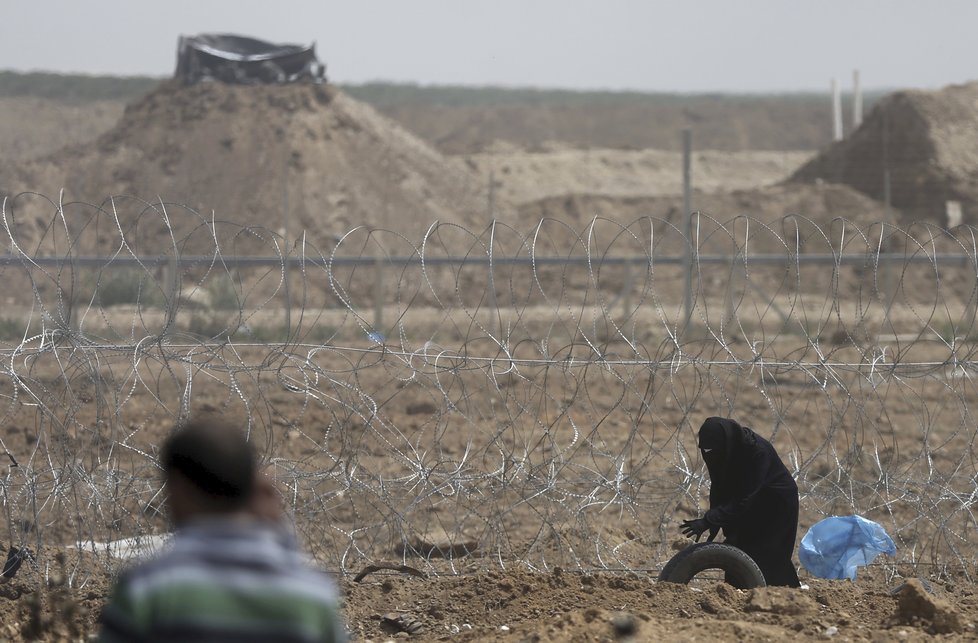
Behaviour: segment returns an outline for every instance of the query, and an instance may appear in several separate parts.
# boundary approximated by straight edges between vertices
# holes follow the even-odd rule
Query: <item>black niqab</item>
[[[732,420],[715,417],[711,417],[706,420],[700,428],[698,443],[702,456],[710,474],[711,481],[725,481],[729,466],[729,460],[741,429],[740,425]]]

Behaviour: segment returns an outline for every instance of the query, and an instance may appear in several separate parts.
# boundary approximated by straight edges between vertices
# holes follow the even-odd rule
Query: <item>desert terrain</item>
[[[480,138],[468,111],[458,137],[428,137],[335,86],[184,87],[163,83],[118,109],[99,103],[85,130],[79,109],[15,97],[0,133],[39,142],[64,122],[67,147],[20,142],[0,162],[0,189],[6,196],[4,227],[14,259],[0,267],[7,288],[0,326],[4,467],[5,545],[32,553],[0,588],[1,635],[11,640],[83,639],[92,632],[115,573],[167,534],[154,450],[173,424],[193,411],[218,411],[246,425],[279,489],[288,521],[317,565],[338,580],[353,640],[655,641],[718,640],[974,640],[978,608],[978,531],[975,519],[975,250],[969,226],[944,231],[942,213],[910,225],[897,203],[886,203],[853,183],[811,174],[859,138],[831,147],[793,141],[696,148],[692,167],[696,238],[690,319],[686,322],[683,255],[681,158],[674,146],[624,145],[627,134],[572,141],[573,119],[525,142],[491,128]],[[679,536],[678,522],[705,510],[709,481],[693,441],[701,419],[714,414],[736,416],[773,441],[800,485],[802,510],[799,535],[824,516],[859,513],[885,526],[898,552],[861,569],[855,581],[822,581],[801,570],[803,589],[736,590],[708,574],[687,586],[657,582],[659,569],[689,542]],[[942,152],[928,184],[967,192],[968,156]],[[898,110],[942,115],[940,94],[895,100]],[[41,125],[35,140],[24,132],[27,112]],[[273,260],[256,268],[233,262],[259,255]],[[725,131],[720,116],[709,116],[702,131]],[[483,112],[481,118],[500,124],[512,115]],[[56,261],[96,255],[98,263]]]

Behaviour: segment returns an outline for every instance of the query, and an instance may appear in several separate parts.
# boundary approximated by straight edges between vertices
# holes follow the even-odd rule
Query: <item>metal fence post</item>
[[[375,333],[383,334],[383,314],[384,300],[383,277],[383,258],[379,253],[374,259],[374,278],[375,283],[374,288],[374,317],[373,328]]]
[[[176,317],[178,309],[177,299],[179,290],[179,266],[178,262],[177,249],[173,247],[173,254],[169,261],[161,264],[167,300],[164,325],[165,332],[169,332],[176,323]]]
[[[692,129],[683,129],[682,134],[683,158],[683,233],[686,237],[687,242],[684,246],[683,262],[684,284],[684,317],[682,325],[683,329],[688,325],[692,315],[692,267],[693,239],[691,227],[691,161]]]

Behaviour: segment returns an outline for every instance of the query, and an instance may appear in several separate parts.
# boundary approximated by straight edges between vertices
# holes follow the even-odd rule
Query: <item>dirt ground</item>
[[[541,267],[532,275],[508,272],[511,301],[486,305],[486,271],[441,282],[439,305],[413,296],[422,277],[406,270],[395,278],[396,303],[382,311],[394,330],[382,347],[364,340],[377,292],[351,274],[350,302],[296,322],[326,334],[285,340],[209,341],[182,317],[170,323],[160,311],[91,305],[83,328],[6,341],[0,389],[0,445],[7,455],[1,543],[31,549],[36,555],[0,588],[0,636],[13,640],[69,640],[89,635],[123,559],[92,543],[166,533],[154,449],[187,410],[218,412],[245,422],[279,488],[303,547],[341,586],[347,623],[355,640],[670,641],[703,640],[972,640],[978,638],[978,531],[973,515],[975,468],[973,410],[978,404],[970,367],[978,350],[973,332],[958,336],[952,321],[965,316],[970,274],[942,271],[939,282],[923,268],[901,273],[899,298],[886,322],[873,290],[886,274],[862,267],[842,281],[828,270],[801,268],[787,278],[758,270],[756,288],[731,289],[731,265],[702,266],[697,319],[675,351],[680,273],[667,267],[612,307],[595,304],[593,292],[624,291],[625,276],[607,268],[579,277]],[[799,535],[825,515],[859,513],[882,523],[897,543],[897,555],[861,570],[856,582],[802,578],[808,589],[737,590],[707,577],[686,587],[656,582],[657,572],[685,542],[678,537],[678,521],[704,511],[708,482],[693,443],[698,422],[710,414],[742,416],[774,443],[799,480],[803,502]],[[476,187],[500,158],[471,157],[467,176],[462,158],[449,162],[355,104],[305,88],[249,94],[214,88],[180,92],[177,111],[162,92],[133,107],[121,125],[99,140],[118,186],[151,185],[162,176],[196,176],[185,156],[166,157],[181,119],[230,121],[228,113],[265,114],[277,105],[309,128],[301,157],[275,161],[312,177],[326,161],[312,155],[348,150],[327,161],[354,171],[375,162],[397,174],[371,177],[426,212],[433,197],[422,175],[463,176]],[[513,201],[564,191],[580,180],[570,168],[575,159],[609,166],[622,183],[587,186],[589,191],[631,194],[657,166],[656,153],[555,151],[550,167],[518,150],[499,198]],[[793,158],[767,155],[720,165],[711,180],[774,182],[784,175]],[[873,205],[846,192],[814,186],[800,195],[830,213],[844,207],[866,214]],[[206,128],[213,159],[262,146],[247,135]],[[39,317],[50,330],[62,295],[51,288],[33,294],[49,301]],[[795,207],[791,187],[764,188],[779,207]],[[555,295],[547,305],[521,300],[535,282]],[[283,199],[277,181],[265,207],[252,209],[256,222]],[[407,566],[409,573],[383,569],[356,581],[357,572],[378,563]],[[738,208],[753,209],[760,203],[756,194],[732,193]],[[676,182],[663,172],[653,194],[674,195]],[[84,157],[92,176],[106,165],[96,149]],[[470,237],[447,225],[445,249]],[[142,341],[158,327],[174,331],[165,341]],[[57,181],[58,166],[36,162],[33,168]],[[135,175],[129,154],[153,156]],[[602,202],[580,198],[584,221]],[[547,193],[540,178],[552,171],[556,188]],[[319,273],[303,277],[324,293]],[[559,210],[553,196],[538,205]],[[116,227],[99,239],[115,241]]]
[[[608,197],[651,197],[682,194],[682,155],[678,152],[651,149],[641,150],[590,149],[584,150],[553,144],[539,150],[529,151],[510,144],[498,143],[485,153],[462,156],[470,168],[481,176],[486,186],[492,179],[497,194],[508,201],[520,205],[548,198],[572,195],[590,195]],[[810,152],[751,151],[729,152],[702,150],[695,152],[691,161],[691,180],[697,191],[707,193],[759,188],[783,181],[812,156]]]
[[[704,265],[708,313],[722,342],[702,328],[685,340],[690,362],[673,370],[668,321],[647,302],[625,328],[633,347],[593,321],[616,318],[600,308],[529,307],[500,314],[520,330],[507,357],[487,337],[499,320],[463,306],[425,309],[411,301],[384,314],[403,323],[386,352],[363,342],[363,330],[346,309],[332,310],[301,323],[334,328],[329,343],[244,346],[197,343],[180,328],[171,342],[141,348],[101,347],[66,340],[40,351],[40,341],[5,344],[7,377],[0,378],[2,447],[17,464],[6,468],[6,544],[26,545],[39,555],[0,589],[0,616],[10,640],[60,640],[89,632],[122,561],[87,543],[164,532],[154,451],[187,402],[193,409],[251,418],[253,436],[281,489],[301,541],[321,568],[336,575],[342,589],[348,626],[357,639],[564,641],[639,640],[809,640],[973,639],[978,607],[974,582],[978,541],[968,499],[975,475],[972,410],[978,397],[970,378],[949,364],[974,360],[974,337],[950,345],[919,325],[932,282],[903,275],[908,291],[891,313],[896,328],[912,338],[883,340],[879,305],[848,296],[836,302],[805,277],[811,298],[786,307],[795,322],[844,321],[843,328],[826,326],[817,344],[772,313],[758,317],[747,299],[732,309],[741,326],[712,317],[731,308],[721,297],[726,283]],[[774,442],[803,488],[800,535],[824,515],[858,512],[882,523],[897,543],[898,555],[862,570],[856,582],[803,579],[810,589],[737,591],[707,579],[685,588],[655,582],[659,570],[682,542],[677,522],[704,510],[707,480],[692,444],[698,420],[713,413],[743,416]],[[92,337],[109,337],[100,323],[140,337],[163,322],[162,311],[135,311],[121,307],[93,308],[83,329]],[[862,362],[879,349],[887,366],[915,362],[948,366],[865,374],[817,367],[819,358],[840,365]],[[930,590],[905,600],[891,591],[912,577],[926,582]],[[425,576],[382,570],[354,581],[367,564],[403,564]],[[955,288],[943,287],[935,306],[961,314]],[[661,310],[676,312],[676,287],[663,287]],[[370,311],[371,293],[356,291],[350,307]],[[609,362],[587,362],[593,352],[584,337],[597,344]],[[423,628],[412,634],[394,631],[415,621]],[[545,339],[552,354],[544,364],[538,360]]]
[[[78,103],[69,103],[47,99],[27,97],[2,97],[0,101],[0,137],[5,157],[9,159],[27,159],[58,150],[75,143],[89,143],[99,134],[110,129],[118,120],[124,109],[124,102],[117,100],[106,100]]]
[[[456,372],[435,368],[418,353],[413,369],[397,358],[339,350],[316,356],[309,362],[277,362],[280,356],[301,354],[301,350],[199,348],[168,348],[170,359],[194,364],[193,409],[253,418],[253,436],[279,485],[303,545],[341,585],[348,627],[356,640],[669,641],[694,640],[870,640],[973,639],[978,606],[973,563],[978,543],[973,529],[958,530],[959,565],[931,524],[943,502],[923,485],[924,471],[969,471],[970,431],[953,423],[960,409],[978,399],[969,386],[956,387],[959,402],[944,405],[945,387],[933,377],[913,384],[913,398],[898,380],[863,390],[857,378],[846,381],[841,396],[799,383],[784,373],[766,385],[722,368],[697,369],[663,383],[639,368],[617,367],[611,379],[600,372],[522,367],[519,379],[495,374],[499,389],[489,385],[490,370]],[[178,413],[180,392],[189,384],[174,360],[162,369],[150,350],[136,373],[126,371],[134,356],[102,354],[96,384],[83,360],[28,356],[21,372],[30,389],[47,401],[41,417],[31,405],[7,405],[3,445],[20,466],[8,469],[7,494],[22,488],[23,474],[55,492],[39,507],[16,495],[8,506],[8,537],[40,553],[0,589],[0,615],[9,640],[78,638],[90,630],[123,561],[84,541],[163,532],[152,453]],[[823,514],[857,510],[884,523],[898,544],[898,556],[862,569],[856,582],[817,580],[801,572],[807,589],[736,590],[709,578],[684,586],[655,582],[659,568],[687,542],[677,536],[678,519],[703,510],[705,488],[672,476],[670,463],[691,444],[695,419],[716,409],[718,397],[754,417],[757,428],[781,418],[775,443],[789,462],[803,462],[798,478],[803,492],[801,533]],[[645,486],[628,490],[635,511],[609,515],[578,501],[589,493],[598,506],[616,502],[604,487],[582,487],[578,472],[601,471],[626,451]],[[872,462],[839,459],[843,450],[881,445],[893,476],[886,491],[874,486]],[[494,453],[506,452],[511,463],[530,444],[527,477],[507,475],[507,487],[493,488]],[[533,486],[556,456],[564,463],[551,492]],[[383,569],[354,580],[368,564],[404,564],[416,574]],[[358,486],[342,488],[335,463],[347,461]],[[934,446],[926,462],[914,448],[921,430]],[[412,467],[424,463],[430,483],[412,482]],[[444,413],[436,389],[455,399],[455,413]],[[573,448],[572,426],[590,429],[585,441]],[[671,481],[675,492],[649,496],[653,485]],[[847,498],[838,481],[868,487]],[[926,589],[892,590],[916,577]],[[56,493],[73,474],[72,495]],[[459,485],[453,494],[434,493],[453,481]],[[967,520],[967,514],[950,511],[945,521]],[[417,621],[421,629],[411,634],[396,631]],[[827,426],[811,427],[810,417],[824,418]],[[647,399],[650,409],[644,417],[638,400]],[[920,506],[907,493],[926,494]],[[905,562],[917,547],[917,566]],[[536,494],[532,512],[521,509]],[[80,538],[82,550],[65,548]]]
[[[403,578],[376,580],[365,586],[347,586],[348,613],[354,620],[352,631],[366,640],[388,640],[392,629],[384,619],[388,612],[407,615],[425,626],[412,640],[593,641],[691,641],[700,640],[763,641],[829,639],[845,641],[919,640],[936,634],[947,640],[975,638],[973,621],[978,612],[978,601],[972,589],[939,588],[914,594],[920,603],[910,606],[902,591],[895,594],[876,583],[806,580],[806,589],[767,588],[741,591],[719,582],[705,582],[690,586],[662,583],[637,575],[573,574],[556,570],[549,575],[520,572],[492,572],[469,578],[446,578],[433,581]],[[914,593],[918,586],[911,586],[906,594]]]
[[[740,590],[713,579],[697,580],[688,586],[656,581],[652,574],[572,573],[555,567],[551,572],[530,572],[517,566],[465,575],[416,576],[383,571],[372,574],[357,582],[348,577],[339,579],[347,627],[353,641],[474,641],[493,640],[518,642],[605,641],[756,641],[811,640],[864,641],[976,640],[978,595],[973,584],[951,580],[937,582],[897,576],[887,580],[880,574],[864,571],[856,581],[828,581],[802,576],[803,589],[771,588]],[[9,641],[54,640],[84,640],[96,632],[98,613],[111,591],[110,579],[101,574],[69,587],[69,576],[56,568],[46,574],[26,570],[0,587],[0,636]]]
[[[501,570],[473,576],[426,579],[392,576],[342,583],[347,621],[352,640],[471,641],[749,641],[816,640],[863,641],[974,640],[978,599],[972,587],[927,585],[928,592],[919,581],[901,581],[890,588],[875,582],[806,580],[806,589],[769,588],[741,591],[719,582],[705,582],[692,586],[658,583],[646,577],[597,574],[585,575],[556,571],[550,575]],[[108,584],[92,584],[80,590],[65,590],[56,576],[43,590],[16,579],[0,588],[0,634],[8,640],[82,640],[96,630],[95,618],[109,590]],[[404,633],[392,616],[417,626],[415,634]]]

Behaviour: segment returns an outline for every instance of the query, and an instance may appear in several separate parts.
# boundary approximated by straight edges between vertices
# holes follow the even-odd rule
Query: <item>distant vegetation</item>
[[[432,104],[449,106],[560,105],[618,105],[648,103],[667,104],[673,105],[704,100],[721,100],[747,103],[768,100],[824,103],[828,92],[811,92],[748,94],[706,92],[696,93],[678,93],[596,90],[577,90],[460,86],[440,86],[409,84],[377,83],[340,86],[351,96],[379,107],[415,104]],[[864,93],[864,103],[871,104],[886,92],[877,91]]]
[[[376,83],[340,85],[342,89],[353,97],[379,107],[416,104],[433,104],[445,106],[463,106],[542,105],[629,104],[644,103],[677,104],[700,100],[721,100],[739,102],[752,102],[769,100],[824,103],[827,93],[806,92],[758,94],[638,92],[634,91],[541,89],[525,88],[423,85],[407,83]],[[138,76],[128,77],[37,72],[23,73],[0,70],[0,97],[33,97],[69,101],[106,100],[129,100],[143,95],[158,85],[163,79],[158,77]],[[866,93],[864,100],[868,106],[886,92],[876,91]]]
[[[100,100],[129,100],[143,95],[160,83],[160,78],[75,75],[36,72],[23,74],[9,71],[0,71],[0,97],[33,97],[70,102]]]

